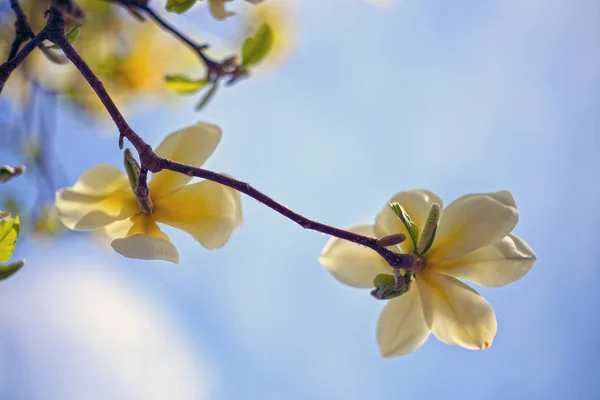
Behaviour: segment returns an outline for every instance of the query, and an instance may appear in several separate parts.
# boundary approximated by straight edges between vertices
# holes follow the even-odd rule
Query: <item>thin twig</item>
[[[27,18],[23,10],[17,0],[10,0],[10,4],[16,16],[15,27],[15,38],[11,46],[11,49],[7,60],[13,59],[17,53],[22,44],[31,39],[35,36],[27,20]]]
[[[12,73],[23,61],[34,49],[48,37],[48,32],[45,28],[31,40],[26,43],[23,47],[16,55],[6,62],[0,65],[0,93],[4,86],[4,85]]]

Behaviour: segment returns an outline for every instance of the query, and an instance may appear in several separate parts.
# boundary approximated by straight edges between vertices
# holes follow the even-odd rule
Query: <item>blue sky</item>
[[[462,194],[506,189],[512,191],[521,215],[515,231],[534,248],[539,259],[530,273],[517,283],[500,289],[477,289],[494,307],[500,329],[490,350],[476,352],[444,345],[433,338],[409,357],[381,360],[374,331],[382,303],[372,300],[368,292],[345,287],[328,274],[316,260],[328,237],[304,230],[251,199],[243,198],[244,224],[223,250],[207,252],[184,234],[166,229],[180,249],[181,264],[127,260],[103,248],[87,235],[71,235],[54,243],[26,242],[17,252],[28,261],[26,268],[3,284],[0,293],[1,343],[0,398],[223,399],[355,399],[379,397],[480,399],[593,398],[599,390],[597,362],[600,350],[596,336],[600,323],[596,237],[600,220],[598,139],[600,87],[600,3],[593,1],[404,1],[382,9],[362,0],[309,0],[288,5],[294,17],[295,49],[279,66],[220,93],[202,114],[193,112],[193,100],[170,97],[161,104],[144,104],[126,113],[133,127],[154,146],[170,132],[202,119],[222,126],[224,138],[206,166],[245,181],[306,216],[341,227],[370,221],[395,192],[424,187],[438,192],[447,204]],[[67,111],[60,113],[58,147],[65,153],[70,185],[88,167],[101,163],[121,164],[114,128],[108,124],[94,130]],[[217,34],[221,28],[200,7],[186,18],[191,25],[196,18]]]

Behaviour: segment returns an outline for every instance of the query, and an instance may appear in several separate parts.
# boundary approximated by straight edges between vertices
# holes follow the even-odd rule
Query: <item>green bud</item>
[[[127,148],[124,152],[124,163],[127,174],[131,188],[135,195],[138,186],[140,171],[140,167],[137,161],[130,150]]]
[[[22,174],[25,170],[25,166],[21,165],[19,166],[14,167],[6,166],[0,166],[0,183],[4,183],[13,178]]]
[[[404,281],[400,281],[401,285],[397,285],[397,279],[393,275],[385,274],[380,274],[375,277],[374,282],[375,289],[371,290],[371,295],[377,299],[386,300],[401,296],[410,290],[412,275],[407,274],[399,278]]]
[[[417,254],[421,255],[428,251],[434,241],[438,223],[441,215],[441,208],[439,204],[433,203],[431,206],[429,214],[424,226],[419,243],[417,250]]]
[[[397,216],[402,222],[406,228],[412,240],[413,244],[413,249],[416,250],[419,236],[419,229],[417,225],[413,222],[408,214],[399,203],[395,202],[390,204],[391,208]]]

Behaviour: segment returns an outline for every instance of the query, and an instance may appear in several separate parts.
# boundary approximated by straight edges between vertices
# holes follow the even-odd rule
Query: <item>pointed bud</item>
[[[421,255],[425,253],[430,248],[433,243],[437,229],[437,225],[441,215],[441,208],[439,204],[433,203],[431,206],[429,214],[424,226],[419,243],[417,247],[417,254]]]
[[[407,236],[402,233],[395,233],[397,234],[393,234],[386,236],[385,236],[377,240],[377,242],[379,246],[386,247],[396,245],[402,243],[405,239],[406,241],[406,237]]]

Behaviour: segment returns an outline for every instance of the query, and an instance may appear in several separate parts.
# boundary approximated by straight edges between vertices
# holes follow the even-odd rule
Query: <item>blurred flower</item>
[[[188,232],[205,248],[214,249],[222,247],[242,222],[240,194],[235,190],[211,181],[204,181],[187,185],[192,178],[187,175],[165,170],[154,175],[148,184],[153,205],[152,212],[148,214],[141,211],[126,174],[110,165],[100,165],[85,171],[74,186],[60,190],[56,193],[56,206],[62,223],[71,230],[93,230],[102,228],[112,240],[111,246],[124,257],[144,259],[160,259],[178,263],[178,251],[157,223],[163,223]],[[155,152],[160,156],[199,168],[214,151],[221,137],[221,129],[214,125],[202,122],[169,135],[158,147]]]
[[[197,57],[175,38],[167,34],[151,21],[140,23],[131,20],[130,16],[108,2],[100,2],[96,0],[77,1],[88,16],[77,40],[73,45],[82,57],[103,83],[115,102],[122,110],[137,103],[133,100],[143,99],[147,100],[158,99],[160,95],[167,93],[163,83],[163,76],[175,67],[183,69],[198,64]],[[35,78],[44,87],[65,95],[62,97],[85,112],[88,116],[105,118],[107,115],[101,102],[82,76],[74,70],[72,66],[53,63],[41,51],[34,51],[11,76],[7,83],[7,92],[16,102],[27,100],[27,81]],[[0,24],[0,51],[7,53],[14,36],[14,28],[12,23]],[[39,32],[46,22],[42,13],[28,13],[29,20],[35,32]],[[49,50],[52,54],[68,63],[60,50]],[[27,11],[32,5],[31,0],[24,0],[20,2]],[[9,8],[5,16],[12,19],[12,12]]]
[[[378,215],[373,225],[354,225],[347,230],[367,236],[380,238],[402,232],[408,239],[392,248],[396,252],[412,254],[415,261],[414,275],[406,274],[407,292],[388,301],[380,316],[377,329],[377,337],[382,357],[393,357],[408,354],[422,345],[431,332],[444,343],[472,349],[486,349],[492,344],[497,328],[496,318],[491,307],[479,294],[458,279],[465,279],[484,287],[497,287],[509,284],[523,277],[533,266],[536,256],[530,247],[521,239],[510,233],[518,221],[518,213],[512,195],[506,191],[484,194],[467,195],[456,200],[443,211],[438,224],[429,224],[431,211],[441,209],[442,200],[435,194],[425,189],[399,193],[391,199],[402,207],[415,227],[411,232],[388,204]],[[372,250],[344,240],[332,238],[321,253],[320,262],[341,282],[359,288],[373,287],[374,278],[391,273],[392,269],[384,259]],[[423,240],[431,243],[429,249],[422,247]]]
[[[218,20],[222,20],[228,17],[235,15],[235,13],[225,9],[225,3],[233,1],[234,0],[208,0],[209,9],[213,17]],[[253,4],[257,4],[263,1],[261,0],[244,0],[247,2]]]

